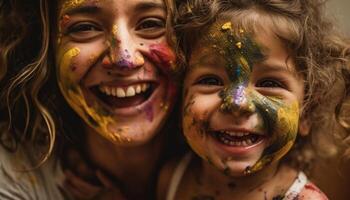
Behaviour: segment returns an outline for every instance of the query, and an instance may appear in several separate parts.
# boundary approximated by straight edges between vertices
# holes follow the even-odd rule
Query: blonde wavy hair
[[[350,40],[338,32],[331,22],[323,16],[324,1],[318,0],[195,0],[188,0],[178,4],[178,15],[175,28],[180,52],[186,63],[190,58],[193,48],[203,35],[208,27],[217,20],[221,18],[232,19],[235,25],[256,34],[263,30],[272,29],[272,33],[276,35],[287,47],[292,53],[291,57],[296,61],[297,70],[303,75],[305,82],[305,97],[302,117],[309,119],[311,130],[308,138],[297,138],[297,142],[290,155],[298,167],[304,167],[309,164],[303,161],[310,161],[310,148],[315,152],[322,155],[332,156],[342,151],[339,145],[343,147],[350,144],[349,132],[350,128],[345,116],[345,111],[349,101],[350,79]],[[269,23],[266,27],[262,26],[262,21]]]
[[[56,80],[53,49],[50,39],[56,34],[57,8],[58,1],[42,0],[35,0],[30,3],[20,0],[0,1],[0,90],[1,88],[0,105],[0,130],[1,144],[8,150],[13,152],[17,151],[19,147],[24,146],[31,148],[38,147],[42,153],[39,157],[39,162],[38,166],[46,161],[61,141],[57,141],[58,133],[71,132],[74,126],[81,126],[82,122],[79,118],[69,107],[65,102],[58,88]],[[170,0],[164,0],[167,10],[167,38],[170,45],[175,43],[172,31],[173,2]]]

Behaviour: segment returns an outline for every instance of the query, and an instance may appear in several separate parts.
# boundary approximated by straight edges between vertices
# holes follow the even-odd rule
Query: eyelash
[[[66,33],[68,34],[71,33],[88,32],[91,31],[103,31],[95,25],[91,23],[83,22],[82,23],[78,23],[73,25],[69,27]]]
[[[215,76],[205,76],[201,78],[195,83],[199,85],[216,86],[223,86],[223,82],[222,81],[219,77]]]
[[[259,81],[258,81],[256,85],[256,87],[272,88],[286,88],[286,86],[280,81],[272,79],[264,79]],[[265,85],[267,83],[270,85]]]
[[[136,30],[149,30],[159,28],[165,28],[165,21],[163,19],[152,17],[154,18],[148,18],[142,19],[138,25],[137,24]]]

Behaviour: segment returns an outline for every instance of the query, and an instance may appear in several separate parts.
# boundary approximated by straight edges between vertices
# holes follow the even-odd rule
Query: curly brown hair
[[[319,0],[196,0],[189,0],[178,3],[178,14],[175,28],[177,36],[179,49],[185,64],[189,59],[193,49],[205,33],[209,26],[219,19],[231,20],[235,25],[255,34],[268,29],[283,42],[291,52],[290,58],[295,59],[298,72],[303,75],[305,82],[305,97],[302,116],[309,119],[311,128],[309,136],[298,140],[290,155],[298,166],[306,164],[298,161],[308,160],[310,151],[306,151],[306,146],[312,146],[316,153],[329,156],[337,154],[340,146],[349,143],[349,139],[343,141],[349,133],[349,124],[344,117],[344,111],[349,98],[350,62],[350,40],[336,30],[332,23],[323,15],[324,1]],[[342,140],[342,144],[337,142]]]
[[[68,106],[60,92],[57,84],[52,43],[50,41],[55,34],[55,30],[58,12],[58,3],[62,0],[34,0],[29,3],[23,0],[15,0],[11,1],[0,1],[0,103],[0,144],[8,150],[13,152],[17,151],[20,146],[27,145],[30,149],[38,147],[42,154],[38,155],[39,166],[46,161],[56,147],[61,147],[56,144],[61,142],[58,137],[69,137],[71,141],[73,137],[77,138],[85,133],[76,132],[76,130],[83,130],[81,127],[83,122],[72,109]],[[167,11],[167,19],[166,28],[167,40],[170,45],[175,43],[172,30],[173,0],[164,0]]]

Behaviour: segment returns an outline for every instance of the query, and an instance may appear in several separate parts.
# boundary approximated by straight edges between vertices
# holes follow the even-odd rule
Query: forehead
[[[153,8],[158,8],[165,9],[165,5],[163,0],[60,0],[59,6],[60,14],[69,12],[73,10],[78,9],[82,7],[89,6],[112,8],[118,9],[125,8],[123,9],[131,8],[135,9],[138,11],[140,11]]]

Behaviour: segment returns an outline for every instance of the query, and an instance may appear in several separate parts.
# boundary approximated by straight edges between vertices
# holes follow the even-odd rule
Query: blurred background
[[[333,18],[340,28],[343,31],[349,35],[350,35],[350,21],[349,23],[350,15],[350,0],[328,0],[327,4],[328,8],[328,13],[327,13],[329,17]]]

